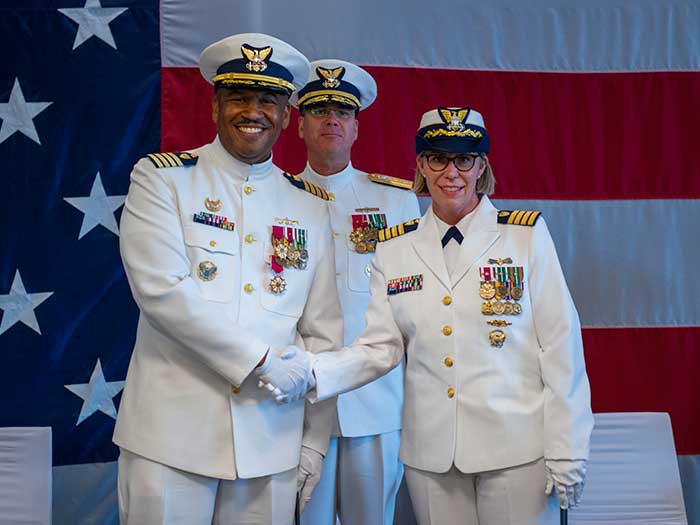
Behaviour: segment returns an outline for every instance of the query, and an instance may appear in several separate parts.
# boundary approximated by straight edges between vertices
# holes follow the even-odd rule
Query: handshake
[[[270,347],[261,365],[254,370],[259,379],[258,386],[267,389],[278,403],[290,403],[303,398],[309,390],[315,387],[316,383],[312,368],[310,354],[295,346],[287,346],[282,348]]]

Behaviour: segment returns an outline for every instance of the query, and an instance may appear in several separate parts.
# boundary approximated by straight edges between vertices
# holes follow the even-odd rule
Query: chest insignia
[[[201,211],[193,214],[193,222],[206,225],[229,231],[235,231],[235,223],[224,216]]]
[[[301,270],[306,270],[309,259],[309,254],[307,248],[307,230],[290,226],[274,225],[272,227],[271,240],[273,251],[270,257],[271,267],[273,274],[269,282],[270,291],[275,294],[282,294],[286,289],[287,283],[283,276],[285,268],[295,268]]]

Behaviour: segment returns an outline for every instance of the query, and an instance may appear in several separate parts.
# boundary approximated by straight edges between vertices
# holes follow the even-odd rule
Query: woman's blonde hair
[[[476,189],[476,193],[479,194],[492,195],[495,189],[496,180],[491,166],[487,156],[483,155],[478,155],[486,164],[484,171],[477,180]],[[420,169],[420,155],[417,159],[414,182],[413,183],[412,191],[418,194],[430,194],[426,180]]]

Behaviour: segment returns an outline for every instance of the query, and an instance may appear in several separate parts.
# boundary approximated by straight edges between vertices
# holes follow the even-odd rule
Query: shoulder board
[[[398,225],[379,230],[378,235],[378,241],[381,242],[387,241],[413,231],[417,229],[420,219],[414,219]]]
[[[524,226],[534,226],[536,222],[541,215],[541,212],[537,211],[517,210],[502,210],[498,212],[498,224],[508,224]]]
[[[403,189],[408,189],[410,190],[413,186],[413,182],[409,180],[404,179],[385,175],[377,173],[368,173],[368,179],[373,182],[380,184],[387,185]]]
[[[284,177],[294,186],[325,200],[334,200],[334,194],[328,192],[319,186],[309,182],[296,175],[292,175],[283,171]]]
[[[151,153],[146,155],[157,168],[167,168],[174,167],[193,166],[197,164],[198,156],[196,153],[184,152],[162,152],[160,153]]]

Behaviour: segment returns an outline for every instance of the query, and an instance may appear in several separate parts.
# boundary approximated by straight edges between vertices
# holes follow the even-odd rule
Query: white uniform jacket
[[[325,201],[293,186],[271,160],[253,166],[238,161],[226,152],[218,139],[196,151],[199,161],[193,166],[157,168],[149,158],[140,159],[133,171],[120,228],[121,253],[131,289],[140,311],[136,341],[127,376],[113,440],[121,447],[152,460],[193,473],[223,479],[258,477],[291,469],[298,464],[304,424],[304,444],[325,453],[334,410],[333,400],[319,410],[312,410],[305,424],[303,402],[279,406],[266,391],[258,388],[255,374],[250,375],[269,347],[296,343],[315,353],[339,347],[342,336],[342,318],[336,291],[332,239]],[[281,274],[287,283],[286,291],[278,295],[270,291],[272,226],[292,228],[297,239],[303,232],[309,256],[307,269],[285,268]],[[234,229],[198,222],[194,218],[215,217],[214,223],[234,223]]]
[[[320,176],[308,164],[301,177],[314,183],[333,193],[335,198],[328,205],[335,244],[336,281],[343,313],[344,329],[344,344],[349,345],[361,334],[365,326],[364,316],[370,299],[370,261],[375,253],[358,253],[349,238],[353,228],[353,216],[384,215],[388,227],[420,217],[420,213],[417,199],[412,191],[370,181],[367,173],[356,169],[350,163],[342,172],[329,176]],[[401,426],[401,408],[403,396],[403,363],[385,376],[363,387],[339,396],[337,402],[337,412],[340,435],[348,437],[367,436],[399,430]]]
[[[372,264],[371,302],[366,314],[367,328],[356,343],[340,352],[314,357],[318,400],[367,382],[403,360],[405,350],[407,361],[400,460],[413,468],[440,473],[448,471],[453,463],[464,474],[516,466],[544,456],[551,459],[587,459],[593,419],[590,407],[590,389],[585,369],[579,319],[568,290],[548,229],[541,217],[534,227],[498,224],[497,211],[486,196],[482,197],[461,244],[456,272],[449,278],[432,208],[423,217],[417,230],[380,244]],[[519,267],[524,294],[519,301],[521,315],[483,315],[480,289],[484,268]],[[502,348],[491,346],[489,332],[497,328],[487,321],[504,321],[512,324],[501,327],[506,337]],[[488,261],[501,258],[510,262]]]

